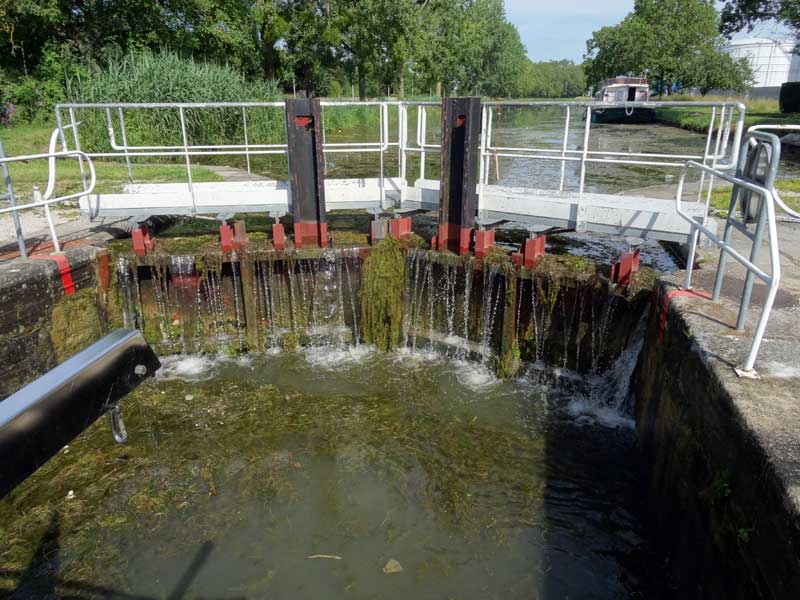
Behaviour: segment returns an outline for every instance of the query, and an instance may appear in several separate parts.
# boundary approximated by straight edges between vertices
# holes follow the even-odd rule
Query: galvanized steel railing
[[[781,270],[775,210],[776,197],[773,192],[780,158],[781,143],[778,137],[772,134],[751,130],[740,150],[736,175],[730,175],[710,166],[691,161],[687,162],[680,176],[676,198],[676,211],[692,225],[692,236],[687,265],[684,289],[692,289],[692,276],[698,241],[700,232],[720,248],[720,253],[712,296],[713,301],[719,300],[724,279],[727,256],[731,256],[747,270],[736,326],[736,330],[744,330],[754,281],[757,277],[769,287],[760,318],[758,321],[749,352],[742,368],[735,371],[741,376],[755,376],[754,366],[764,335],[780,282]],[[724,232],[721,238],[702,224],[695,220],[682,209],[681,197],[685,178],[690,169],[698,169],[712,177],[717,177],[732,184],[733,188]],[[731,236],[734,228],[750,240],[752,244],[749,258],[745,257],[731,245]],[[759,255],[765,229],[768,234],[770,257],[770,273],[766,272],[756,264]],[[752,203],[752,194],[759,196],[758,213],[755,229],[751,232],[747,226],[749,210],[748,206]],[[763,150],[767,159],[767,167],[763,174],[759,174],[760,154]],[[736,219],[737,205],[743,214],[742,222]],[[748,198],[744,197],[745,190],[751,193]]]
[[[671,168],[683,168],[687,160],[697,161],[723,171],[735,168],[744,125],[745,105],[737,102],[632,102],[614,103],[586,102],[523,102],[505,101],[483,103],[483,111],[480,186],[488,185],[491,160],[499,157],[562,162],[558,192],[564,192],[566,163],[580,163],[578,198],[582,197],[585,191],[587,167],[592,164],[614,164]],[[660,108],[710,108],[705,146],[702,154],[675,154],[651,152],[631,152],[608,150],[590,150],[593,111],[619,109],[628,111],[657,109]],[[564,116],[564,126],[560,149],[537,147],[517,147],[494,145],[494,115],[502,107],[513,107],[540,110],[546,108],[562,108]],[[569,149],[571,117],[576,109],[581,113],[584,121],[582,148]],[[710,202],[713,186],[713,176],[706,182],[706,173],[702,172],[696,200],[701,201],[703,191]]]
[[[8,200],[9,206],[5,208],[0,208],[0,215],[11,213],[14,221],[20,256],[27,259],[27,251],[19,215],[20,211],[43,207],[55,252],[61,251],[51,211],[50,206],[64,201],[77,199],[92,193],[96,183],[96,174],[93,162],[89,156],[79,150],[69,150],[55,151],[58,138],[63,136],[63,129],[55,129],[51,135],[48,152],[44,153],[9,157],[5,156],[0,141],[0,167],[5,181],[6,193],[0,196],[0,200]],[[37,187],[33,187],[33,202],[20,205],[16,203],[16,197],[9,172],[8,165],[12,163],[43,159],[48,159],[48,182],[43,195]],[[53,197],[56,184],[56,161],[60,158],[74,158],[78,159],[83,176],[83,189],[79,192]],[[84,174],[88,167],[88,179]]]

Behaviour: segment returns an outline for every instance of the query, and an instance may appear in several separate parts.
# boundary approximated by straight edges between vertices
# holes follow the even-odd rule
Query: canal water
[[[641,475],[630,417],[594,396],[614,394],[614,382],[581,380],[563,373],[559,383],[532,368],[513,381],[498,381],[485,366],[428,352],[379,353],[364,347],[311,347],[297,352],[236,359],[195,356],[166,358],[160,374],[123,401],[130,442],[126,447],[113,444],[106,421],[99,421],[0,505],[0,590],[18,589],[14,597],[33,598],[79,592],[78,597],[129,594],[137,598],[582,598],[661,597],[667,588],[642,526]]]

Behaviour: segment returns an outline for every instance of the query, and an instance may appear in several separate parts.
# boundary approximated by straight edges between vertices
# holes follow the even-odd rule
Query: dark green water
[[[545,386],[536,374],[501,383],[484,366],[425,353],[377,354],[366,348],[316,347],[304,351],[237,361],[194,356],[167,360],[160,376],[123,401],[130,444],[114,445],[105,420],[98,423],[0,504],[0,590],[18,589],[16,597],[58,597],[76,592],[77,597],[111,597],[298,598],[591,598],[660,597],[665,587],[641,525],[641,480],[630,419],[616,409],[596,409],[599,400],[578,390],[585,382]],[[398,561],[402,572],[384,573],[390,560]]]

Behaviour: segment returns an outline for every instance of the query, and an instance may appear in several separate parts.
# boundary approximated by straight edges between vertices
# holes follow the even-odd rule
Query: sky
[[[586,40],[591,37],[592,32],[606,25],[614,25],[623,19],[633,8],[634,0],[505,0],[507,18],[518,28],[521,38],[527,49],[528,55],[534,61],[558,59],[570,59],[576,62],[581,62],[585,49]],[[765,37],[786,36],[786,30],[774,24],[764,24],[751,33],[740,34],[736,37],[746,37],[760,35]]]

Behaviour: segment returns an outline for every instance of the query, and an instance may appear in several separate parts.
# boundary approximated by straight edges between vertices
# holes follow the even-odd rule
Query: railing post
[[[312,246],[327,247],[327,230],[323,165],[321,109],[319,99],[298,98],[286,100],[285,116],[286,121],[290,183],[290,209],[294,222],[295,247]]]
[[[439,223],[437,242],[439,251],[448,250],[462,255],[468,253],[475,223],[477,204],[477,193],[478,163],[481,159],[480,150],[481,100],[476,97],[442,98],[442,124]]]
[[[4,180],[6,191],[5,195],[9,203],[10,208],[16,206],[16,200],[11,179],[9,170],[7,164],[2,163],[0,171]],[[27,252],[24,237],[22,231],[20,218],[17,211],[12,211],[12,217],[18,242],[18,246],[21,258],[27,258]],[[0,139],[0,158],[6,158],[2,141]]]

